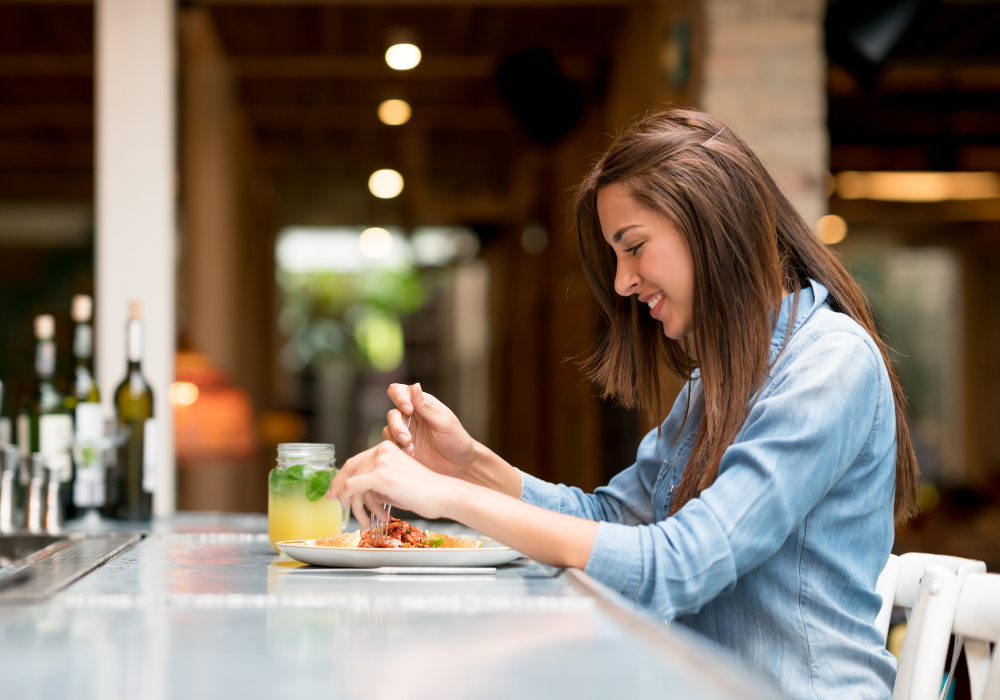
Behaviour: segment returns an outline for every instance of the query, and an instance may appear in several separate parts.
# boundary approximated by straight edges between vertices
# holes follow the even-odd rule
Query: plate
[[[313,540],[280,541],[276,545],[279,550],[291,558],[307,564],[326,567],[350,568],[403,567],[492,567],[508,563],[520,557],[520,553],[493,540],[484,540],[481,547],[476,549],[414,548],[387,549],[371,548],[344,548],[316,546]]]

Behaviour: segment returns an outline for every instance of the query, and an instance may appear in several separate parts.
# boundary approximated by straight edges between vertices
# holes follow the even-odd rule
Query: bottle
[[[153,392],[142,374],[143,335],[140,302],[131,302],[127,330],[127,374],[115,392],[115,406],[121,443],[117,451],[117,458],[109,474],[107,497],[103,512],[108,517],[132,520],[148,520],[152,514],[152,496],[155,485],[156,420],[153,416]]]
[[[54,385],[56,358],[54,318],[50,315],[40,315],[35,318],[35,334],[37,342],[35,364],[35,385],[27,406],[28,453],[41,453],[45,466],[49,471],[49,479],[59,482],[60,500],[64,509],[63,517],[71,517],[67,507],[71,505],[73,471],[70,450],[72,442],[72,419],[65,409],[64,398]]]
[[[99,390],[93,376],[93,329],[91,324],[93,303],[90,296],[81,294],[73,297],[71,313],[75,326],[74,330],[73,353],[76,365],[70,393],[66,398],[66,406],[73,410],[78,403],[100,403]]]
[[[4,386],[2,380],[0,380],[0,452],[4,447],[12,442],[12,429],[10,419],[2,415],[3,409]]]
[[[72,501],[75,509],[88,512],[104,505],[106,491],[103,453],[104,419],[99,390],[93,375],[93,329],[91,324],[93,305],[92,298],[87,295],[77,295],[73,298],[71,314],[75,323],[73,349],[76,365],[70,393],[66,396],[66,405],[73,411],[74,427],[73,456],[75,465],[75,476],[73,482]]]

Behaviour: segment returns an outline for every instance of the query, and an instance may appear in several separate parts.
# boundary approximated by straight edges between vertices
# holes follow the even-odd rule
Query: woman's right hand
[[[392,383],[386,392],[396,407],[387,413],[388,424],[382,432],[384,438],[395,443],[407,454],[434,471],[447,476],[461,477],[463,471],[476,457],[476,441],[469,435],[453,412],[435,397],[423,392],[419,384],[409,385]],[[407,430],[407,419],[413,417]]]

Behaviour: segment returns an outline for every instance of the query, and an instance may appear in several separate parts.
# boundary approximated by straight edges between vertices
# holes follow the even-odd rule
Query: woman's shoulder
[[[888,378],[882,355],[875,341],[866,329],[848,315],[832,309],[827,302],[814,309],[788,340],[787,344],[774,366],[772,375],[793,372],[807,359],[821,362],[828,366],[842,366],[853,374],[870,372],[880,380]]]

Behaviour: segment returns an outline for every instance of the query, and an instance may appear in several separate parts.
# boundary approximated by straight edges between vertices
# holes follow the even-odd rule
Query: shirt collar
[[[825,286],[810,278],[809,285],[798,291],[798,307],[795,313],[795,319],[789,337],[799,330],[809,317],[826,302],[829,292]],[[782,299],[777,322],[774,326],[771,339],[772,350],[779,351],[785,341],[786,331],[793,309],[795,294],[791,292]]]

